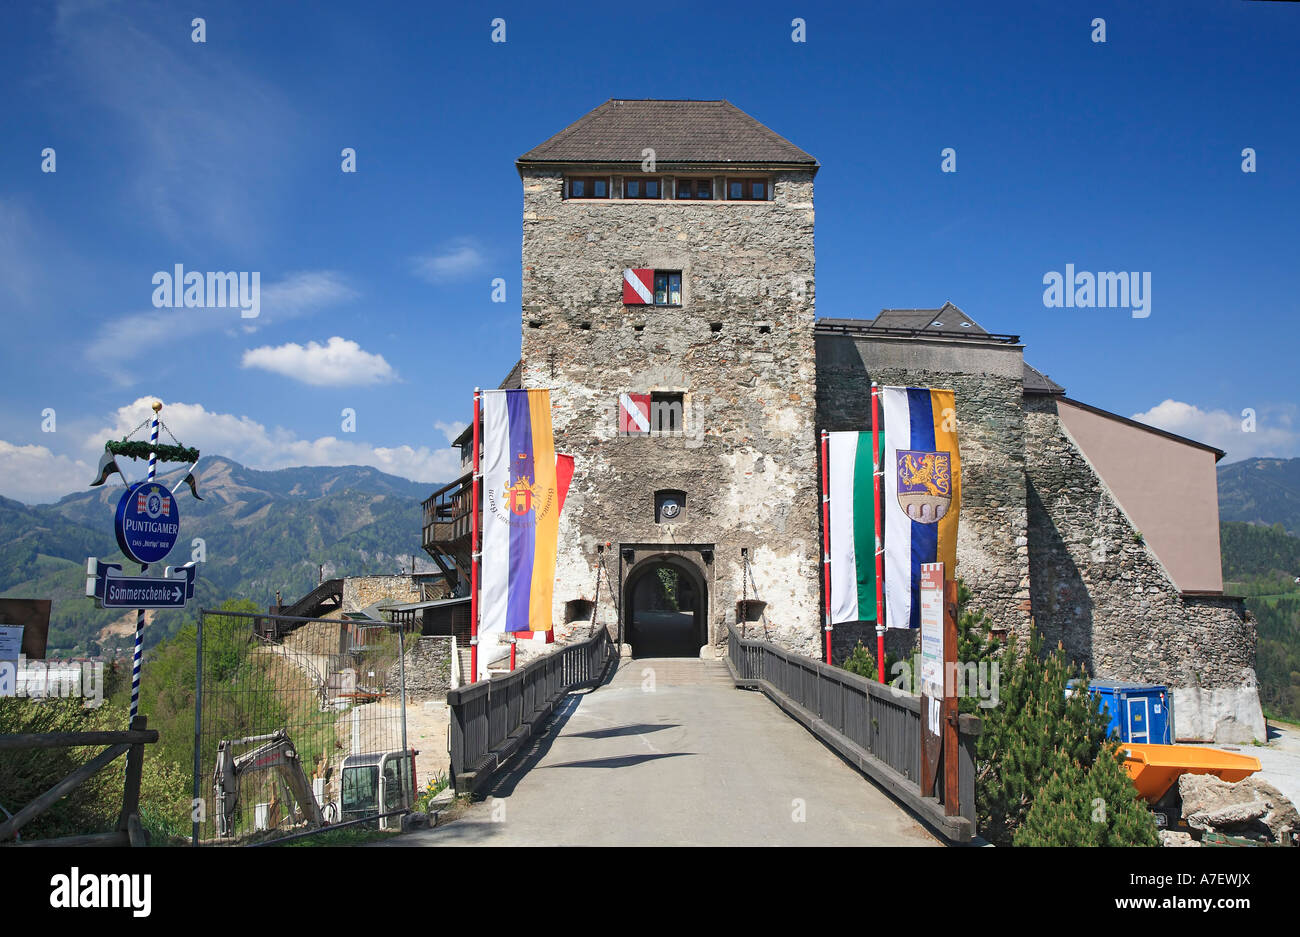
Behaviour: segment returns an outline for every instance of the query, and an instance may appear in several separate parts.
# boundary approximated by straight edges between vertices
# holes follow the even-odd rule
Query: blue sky
[[[36,502],[84,488],[105,439],[135,427],[153,395],[168,403],[162,415],[183,442],[257,466],[363,463],[431,483],[455,472],[446,434],[467,421],[473,385],[495,386],[518,357],[521,191],[514,158],[610,97],[726,98],[817,157],[817,314],[869,318],[881,308],[957,305],[991,331],[1021,334],[1028,359],[1084,401],[1220,445],[1232,458],[1300,455],[1295,332],[1300,200],[1300,105],[1293,57],[1300,44],[1300,4],[1257,2],[938,3],[661,5],[646,13],[578,3],[446,9],[433,3],[68,3],[7,4],[0,13],[0,305],[5,404],[0,410],[0,494]],[[152,276],[179,263],[187,270],[258,271],[263,291],[259,318],[241,320],[237,310],[154,309]],[[1142,270],[1153,275],[1150,317],[1134,319],[1126,309],[1045,308],[1043,275],[1071,264],[1083,271]],[[355,147],[358,172],[340,172],[342,148]],[[505,278],[509,301],[491,303],[492,278]],[[957,173],[940,172],[942,148],[956,149]],[[205,17],[206,43],[191,41],[193,16]],[[491,42],[493,17],[506,20],[506,43]],[[57,172],[41,172],[43,148],[54,147]],[[1241,172],[1244,147],[1256,150],[1257,172]],[[805,19],[807,42],[791,42],[793,18]],[[1095,17],[1106,19],[1106,43],[1091,41]],[[1256,432],[1241,432],[1243,409],[1256,411]],[[342,431],[342,409],[355,410],[355,432]]]

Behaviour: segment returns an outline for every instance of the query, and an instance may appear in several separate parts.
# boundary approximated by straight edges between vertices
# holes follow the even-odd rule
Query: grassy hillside
[[[201,462],[200,503],[183,489],[176,499],[182,518],[180,538],[168,561],[176,566],[189,560],[199,537],[207,558],[199,568],[194,601],[186,612],[160,611],[151,617],[145,643],[151,647],[196,618],[195,611],[233,597],[265,607],[273,603],[277,589],[287,601],[315,587],[323,564],[325,576],[391,573],[410,568],[410,556],[417,556],[417,569],[427,568],[420,558],[420,503],[437,485],[421,485],[365,467],[312,467],[265,472],[252,470],[218,456]],[[0,595],[52,599],[50,654],[66,655],[95,654],[130,645],[135,614],[96,609],[84,593],[86,557],[93,555],[133,570],[118,550],[112,532],[113,510],[124,489],[119,483],[71,495],[52,505],[28,506],[0,497]],[[181,471],[160,477],[171,487],[180,482]]]

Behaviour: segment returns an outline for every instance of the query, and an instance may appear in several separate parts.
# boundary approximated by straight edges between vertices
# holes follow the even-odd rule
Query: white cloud
[[[358,294],[334,271],[311,271],[288,275],[285,279],[264,286],[260,291],[260,310],[257,318],[241,318],[241,308],[163,308],[125,315],[106,322],[85,349],[85,357],[126,384],[135,382],[125,377],[125,371],[113,368],[113,363],[140,356],[157,345],[171,340],[178,326],[182,324],[187,335],[222,330],[237,334],[239,329],[249,333],[269,324],[308,314],[322,307],[348,301]],[[141,294],[152,296],[154,285],[142,281]],[[164,267],[163,272],[171,273],[171,267]]]
[[[1206,411],[1188,403],[1168,399],[1146,411],[1132,415],[1131,419],[1225,450],[1225,463],[1253,457],[1270,457],[1285,458],[1300,456],[1300,431],[1296,425],[1296,409],[1294,405],[1261,407],[1255,413],[1253,430],[1248,429],[1247,414],[1230,412],[1220,409]]]
[[[434,284],[465,277],[483,268],[486,263],[486,258],[475,242],[468,238],[461,238],[444,247],[437,252],[419,256],[413,259],[413,265],[416,275]]]
[[[54,501],[74,491],[85,489],[94,478],[95,466],[86,462],[55,454],[45,446],[29,445],[15,445],[0,439],[0,494],[27,503],[41,503]]]
[[[382,356],[364,351],[357,342],[333,335],[325,345],[312,341],[305,346],[290,342],[280,346],[264,346],[245,351],[242,358],[242,367],[260,369],[280,374],[313,386],[350,386],[390,382],[397,379],[397,373]]]
[[[452,480],[460,475],[459,453],[447,447],[378,446],[364,441],[328,436],[311,439],[302,439],[291,430],[280,427],[269,428],[249,417],[208,411],[200,404],[167,402],[161,414],[163,421],[174,436],[185,444],[199,448],[204,454],[226,456],[251,468],[266,470],[299,466],[364,465],[419,482],[443,482]],[[104,438],[121,438],[134,430],[151,415],[152,397],[142,397],[115,411],[110,424],[87,436],[86,451],[100,448]],[[87,470],[87,480],[93,473],[93,467]]]
[[[469,423],[461,422],[456,422],[436,421],[433,426],[445,435],[449,445],[452,444],[467,427]]]

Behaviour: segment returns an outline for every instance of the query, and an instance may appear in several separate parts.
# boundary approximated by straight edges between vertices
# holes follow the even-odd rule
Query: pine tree
[[[1104,743],[1089,767],[1085,769],[1061,750],[1057,751],[1051,777],[1037,794],[1013,840],[1015,846],[1159,846],[1159,839],[1153,816],[1141,802],[1118,756],[1118,742]]]
[[[1068,681],[1082,676],[1069,664],[1061,647],[1044,656],[1041,634],[1032,626],[1029,641],[1023,652],[1014,633],[994,659],[1000,668],[998,705],[982,711],[983,727],[978,743],[977,807],[981,834],[993,843],[1010,846],[1035,800],[1055,776],[1059,785],[1076,779],[1070,762],[1083,771],[1092,765],[1105,738],[1106,724],[1091,696],[1081,687],[1067,696]]]
[[[875,680],[879,677],[874,656],[867,648],[860,639],[851,654],[841,662],[840,667],[848,671],[871,680]]]
[[[1160,840],[1154,817],[1143,801],[1139,799],[1132,781],[1123,765],[1119,741],[1113,740],[1104,743],[1088,773],[1088,787],[1094,803],[1105,807],[1104,819],[1093,823],[1095,846],[1160,846]]]
[[[1014,846],[1055,846],[1084,844],[1090,838],[1091,814],[1093,807],[1088,796],[1087,773],[1078,763],[1059,752],[1055,767],[1046,783],[1036,795],[1033,805],[1013,835]]]

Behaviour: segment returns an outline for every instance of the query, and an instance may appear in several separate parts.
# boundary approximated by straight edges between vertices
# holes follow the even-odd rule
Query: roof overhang
[[[815,174],[821,166],[816,162],[768,162],[741,161],[733,162],[705,161],[696,162],[658,160],[655,165],[654,175],[664,174],[716,172],[720,173],[739,172],[785,172],[800,171]],[[583,172],[643,173],[642,163],[638,161],[521,160],[515,162],[521,177],[527,169],[550,171],[579,170]]]

